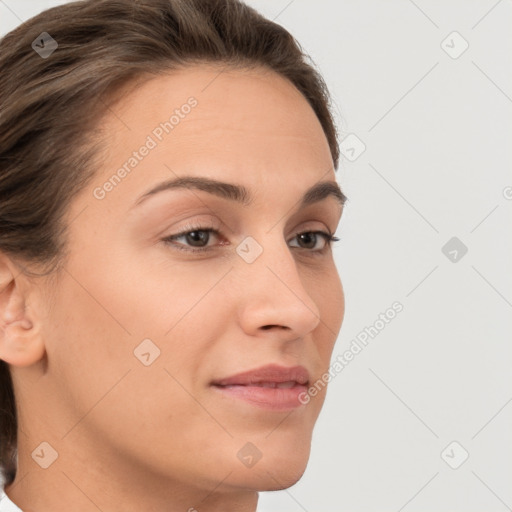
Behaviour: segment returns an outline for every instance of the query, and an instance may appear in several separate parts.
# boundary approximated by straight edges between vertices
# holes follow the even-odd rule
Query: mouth
[[[264,382],[256,382],[249,384],[234,384],[226,385],[214,384],[223,388],[231,388],[237,386],[245,386],[269,388],[288,389],[300,384],[295,381],[275,382],[268,382],[262,381]]]
[[[277,365],[268,365],[263,367],[211,382],[211,386],[225,397],[237,400],[242,400],[257,407],[278,411],[290,410],[304,405],[300,398],[307,390],[309,382],[309,372],[302,366],[284,367]]]

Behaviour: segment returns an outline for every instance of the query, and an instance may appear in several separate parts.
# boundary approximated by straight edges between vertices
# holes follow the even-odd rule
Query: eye
[[[162,241],[176,249],[193,253],[211,251],[215,248],[208,244],[212,238],[223,238],[221,233],[213,226],[195,226],[189,225],[180,233],[163,238]],[[296,234],[292,241],[298,241],[299,245],[295,247],[314,253],[322,253],[330,247],[332,242],[339,241],[339,239],[330,233],[322,231],[304,231]],[[225,241],[217,245],[227,245],[230,243]]]
[[[299,248],[304,249],[310,250],[312,252],[324,252],[327,248],[331,246],[332,242],[339,241],[339,238],[335,237],[330,233],[322,231],[305,231],[307,232],[296,233],[294,240],[299,241]]]
[[[189,225],[180,233],[161,239],[166,243],[179,250],[191,252],[203,252],[213,249],[208,244],[212,234],[218,237],[221,235],[219,231],[212,226],[195,226]],[[182,242],[175,243],[181,240]]]

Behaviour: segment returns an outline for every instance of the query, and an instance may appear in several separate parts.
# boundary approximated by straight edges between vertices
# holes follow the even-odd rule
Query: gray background
[[[261,494],[258,511],[389,512],[500,512],[512,509],[512,390],[511,379],[512,275],[511,270],[512,164],[512,2],[508,0],[323,0],[254,0],[247,2],[291,31],[317,64],[332,91],[342,138],[344,155],[337,177],[349,199],[338,234],[336,259],[346,294],[346,315],[333,357],[344,353],[358,334],[371,325],[397,300],[405,308],[375,336],[331,382],[326,404],[315,429],[310,463],[300,483],[285,491]],[[36,13],[61,1],[0,0],[1,36]],[[455,245],[442,249],[453,236]]]

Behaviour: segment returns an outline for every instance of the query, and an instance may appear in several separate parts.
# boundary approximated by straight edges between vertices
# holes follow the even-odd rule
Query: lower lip
[[[226,395],[243,400],[252,404],[267,409],[276,410],[290,410],[304,405],[299,398],[307,392],[307,386],[297,384],[290,388],[273,388],[258,386],[241,385],[225,386],[212,386],[216,389]]]

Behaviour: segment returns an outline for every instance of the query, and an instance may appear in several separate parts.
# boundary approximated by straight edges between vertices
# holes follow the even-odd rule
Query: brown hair
[[[21,262],[40,265],[48,275],[61,266],[66,252],[64,215],[71,200],[89,182],[98,166],[101,144],[93,137],[95,124],[108,110],[106,99],[137,79],[201,62],[213,62],[240,68],[262,65],[285,77],[302,93],[317,115],[329,144],[335,170],[338,166],[339,153],[338,140],[327,89],[324,81],[298,43],[283,27],[269,20],[238,0],[82,0],[46,10],[18,27],[0,40],[0,251]],[[16,474],[17,438],[17,418],[14,392],[8,364],[0,359],[0,472],[6,486],[13,482]],[[57,49],[45,59],[31,45],[45,31],[58,43]]]

